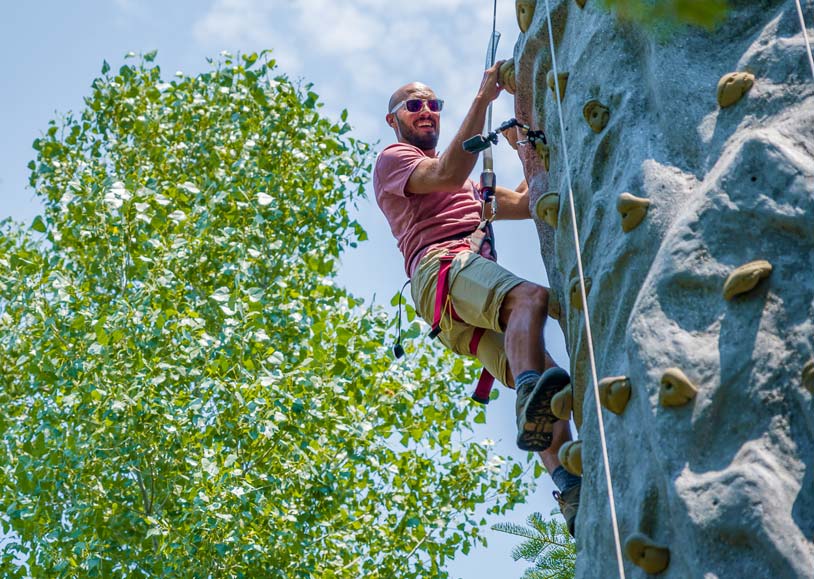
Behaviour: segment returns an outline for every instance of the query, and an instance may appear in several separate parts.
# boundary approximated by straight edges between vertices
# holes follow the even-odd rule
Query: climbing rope
[[[617,560],[619,577],[625,579],[619,528],[616,512],[604,425],[598,387],[598,380],[590,322],[590,314],[587,297],[575,207],[572,185],[570,166],[565,136],[565,128],[561,102],[559,80],[553,38],[553,30],[549,0],[545,0],[552,64],[555,86],[555,99],[557,103],[560,131],[568,190],[568,195],[572,228],[574,239],[582,302],[585,315],[585,327],[599,430],[601,447],[604,465]]]
[[[812,49],[807,33],[804,16],[800,0],[796,0],[796,5],[800,22],[803,35],[807,50],[807,54],[813,77],[814,77],[814,57],[812,54]]]

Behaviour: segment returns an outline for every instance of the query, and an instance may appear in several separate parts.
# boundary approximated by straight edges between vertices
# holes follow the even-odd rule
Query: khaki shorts
[[[512,288],[525,281],[495,263],[471,251],[462,251],[455,256],[448,276],[451,301],[456,313],[463,321],[455,321],[447,308],[441,321],[441,332],[438,337],[443,344],[458,354],[469,355],[469,345],[475,327],[486,328],[478,347],[477,357],[486,369],[498,380],[505,385],[509,384],[509,367],[504,348],[503,333],[499,323],[500,308],[505,297]],[[411,292],[418,314],[431,325],[435,309],[436,290],[441,257],[447,253],[447,249],[431,249],[422,258],[412,277]]]

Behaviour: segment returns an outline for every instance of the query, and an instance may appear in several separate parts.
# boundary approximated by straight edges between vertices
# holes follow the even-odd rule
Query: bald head
[[[408,111],[404,106],[392,114],[391,111],[402,102],[412,99],[419,99],[426,101],[438,98],[433,90],[425,84],[418,82],[412,82],[401,87],[394,92],[389,101],[388,112],[385,117],[387,124],[393,128],[399,142],[411,144],[434,156],[440,129],[440,112],[437,107],[434,112],[426,105],[414,112]]]
[[[399,103],[410,98],[423,98],[425,99],[436,98],[434,91],[426,85],[420,82],[411,82],[397,89],[390,98],[387,111],[389,112]]]

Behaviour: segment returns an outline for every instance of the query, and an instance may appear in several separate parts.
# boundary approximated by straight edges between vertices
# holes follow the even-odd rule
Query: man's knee
[[[542,314],[547,315],[549,295],[548,289],[542,286],[526,281],[514,287],[506,296],[501,306],[500,315],[500,322],[504,328],[511,316],[516,313],[524,315]]]

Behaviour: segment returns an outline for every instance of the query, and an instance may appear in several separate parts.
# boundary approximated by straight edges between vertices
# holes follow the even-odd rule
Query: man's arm
[[[531,218],[529,203],[529,198],[528,189],[525,180],[518,186],[518,190],[514,190],[499,186],[495,186],[495,195],[497,200],[498,210],[495,220],[514,220],[527,219]],[[486,211],[487,219],[491,214],[490,204],[487,204]]]
[[[404,190],[414,194],[424,194],[441,191],[450,191],[460,189],[465,183],[477,161],[478,156],[465,151],[462,145],[465,140],[482,131],[488,106],[499,95],[501,88],[498,83],[499,68],[503,61],[501,61],[485,71],[481,86],[461,126],[445,151],[440,157],[423,159],[411,174]]]

